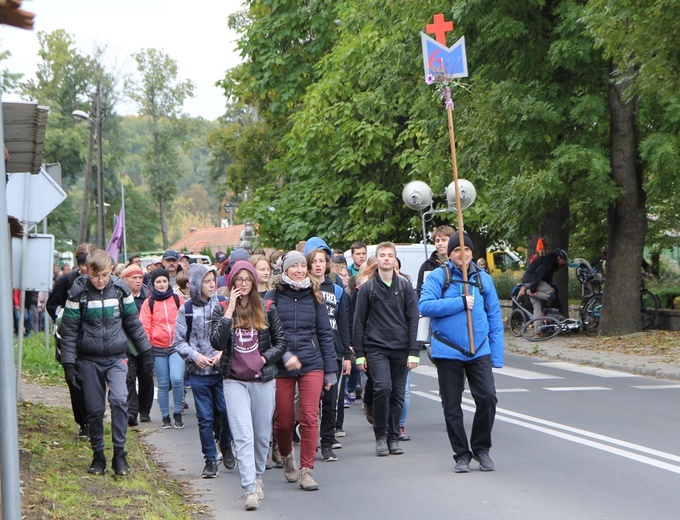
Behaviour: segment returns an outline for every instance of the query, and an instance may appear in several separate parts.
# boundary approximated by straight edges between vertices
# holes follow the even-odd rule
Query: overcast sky
[[[37,37],[39,31],[50,32],[61,27],[71,35],[80,51],[89,55],[95,44],[108,46],[110,61],[123,66],[127,72],[135,71],[135,62],[131,55],[145,48],[162,49],[179,64],[179,80],[190,79],[196,84],[195,97],[185,102],[184,109],[188,114],[213,120],[224,113],[226,99],[214,83],[224,76],[225,71],[237,65],[241,61],[236,49],[236,34],[227,27],[228,15],[242,8],[242,0],[205,0],[198,2],[182,0],[23,0],[22,8],[35,14],[34,30],[30,31],[0,25],[0,49],[10,51],[12,56],[0,65],[10,71],[24,73],[24,79],[34,77],[37,66],[39,47]],[[120,114],[135,113],[135,106],[129,105],[116,107]],[[3,100],[11,100],[6,95]]]

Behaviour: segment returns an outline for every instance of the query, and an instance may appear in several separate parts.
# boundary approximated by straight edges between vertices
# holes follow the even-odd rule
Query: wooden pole
[[[453,177],[455,185],[456,210],[458,227],[459,241],[462,253],[462,264],[463,288],[465,297],[469,296],[469,292],[467,266],[467,260],[464,245],[464,228],[460,197],[455,140],[452,111],[453,113],[453,102],[451,96],[450,87],[445,87],[445,102],[447,111],[448,127],[449,131],[452,162]],[[472,323],[471,311],[468,307],[466,310],[468,334],[471,354],[475,353],[474,337]]]

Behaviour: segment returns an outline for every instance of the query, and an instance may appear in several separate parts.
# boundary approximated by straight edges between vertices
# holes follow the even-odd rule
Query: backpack
[[[404,283],[407,283],[402,277],[397,275],[396,278],[397,280],[395,289],[397,290],[397,294],[399,295],[401,300],[402,305],[406,310],[406,306],[404,290]],[[368,300],[369,305],[368,310],[370,310],[371,303],[375,297],[375,282],[373,278],[364,283],[361,287],[368,286],[369,291]],[[449,286],[450,284],[450,272],[449,274]],[[390,286],[390,291],[392,288]]]
[[[175,293],[173,293],[172,297],[173,297],[175,304],[178,310],[181,306],[179,296]],[[155,300],[151,298],[148,299],[149,304],[149,308],[152,315],[153,315],[154,302]]]
[[[188,344],[190,336],[192,330],[193,316],[193,305],[191,300],[189,300],[184,303],[185,316],[187,329],[185,339]],[[218,301],[220,306],[225,310],[227,306],[227,298],[221,295],[217,295]]]

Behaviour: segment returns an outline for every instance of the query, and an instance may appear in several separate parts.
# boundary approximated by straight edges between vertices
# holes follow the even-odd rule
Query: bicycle
[[[575,334],[579,332],[584,324],[579,320],[571,318],[566,318],[551,309],[546,309],[548,312],[541,317],[528,320],[523,326],[521,333],[523,338],[533,342],[542,341],[546,341],[555,337],[562,333],[570,332]]]
[[[582,301],[580,309],[580,318],[583,323],[586,330],[592,333],[596,332],[599,325],[599,321],[601,316],[602,298],[601,290]],[[653,293],[646,288],[643,277],[641,286],[640,301],[642,329],[645,330],[651,327],[655,324],[659,309],[659,300]],[[590,277],[598,276],[601,281],[599,282],[600,286],[604,283],[604,279],[600,273],[596,273],[594,269],[590,268],[590,271],[584,268],[582,275],[584,279],[590,280]]]
[[[512,335],[516,337],[520,337],[523,326],[532,317],[533,311],[533,307],[527,295],[520,297],[519,294],[523,284],[518,284],[511,290],[511,298],[513,309],[509,317],[509,328]]]

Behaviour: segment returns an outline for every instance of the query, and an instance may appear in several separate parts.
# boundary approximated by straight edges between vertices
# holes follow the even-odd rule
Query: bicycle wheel
[[[582,306],[580,310],[580,319],[586,331],[590,333],[596,332],[599,325],[602,303],[602,294],[596,294],[589,297]]]
[[[644,330],[653,326],[654,325],[658,314],[659,306],[658,298],[651,292],[645,289],[641,291],[641,307],[642,329]]]
[[[514,309],[511,313],[509,319],[509,325],[510,331],[514,337],[520,337],[522,329],[526,320],[526,316],[522,311],[518,309]]]
[[[524,325],[521,332],[523,338],[533,342],[544,341],[551,339],[560,334],[561,330],[561,325],[559,320],[553,317],[546,317],[534,318],[527,321]]]

